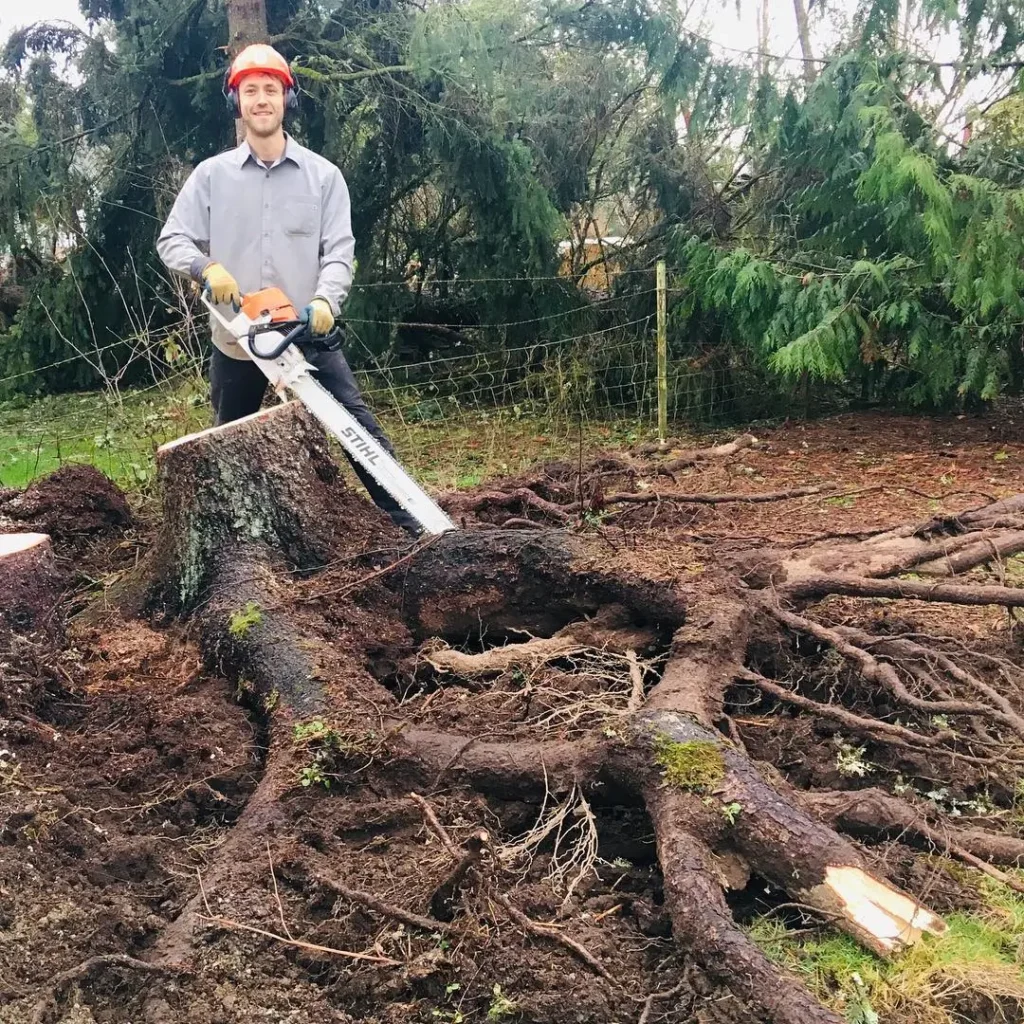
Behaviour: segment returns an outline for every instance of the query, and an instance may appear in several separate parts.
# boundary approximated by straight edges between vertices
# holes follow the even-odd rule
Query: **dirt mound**
[[[50,978],[68,967],[111,951],[138,953],[180,905],[204,849],[234,819],[251,791],[260,759],[245,711],[225,698],[231,691],[226,681],[200,673],[198,653],[179,635],[155,633],[143,624],[107,621],[104,631],[77,632],[71,650],[56,658],[21,659],[0,688],[0,932],[0,1021],[28,1021]],[[98,1006],[87,1020],[122,1022],[135,1018],[122,1012],[123,995],[115,981],[111,1003]]]
[[[125,496],[115,484],[95,467],[85,465],[69,464],[29,485],[24,491],[0,495],[0,532],[34,531],[49,534],[58,545],[105,537],[132,525],[132,515]]]

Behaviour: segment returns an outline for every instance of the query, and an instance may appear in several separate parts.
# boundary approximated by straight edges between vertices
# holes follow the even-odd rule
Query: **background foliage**
[[[517,351],[571,334],[593,357],[578,377],[624,371],[620,360],[601,359],[602,339],[631,331],[638,346],[649,343],[653,260],[665,255],[672,269],[671,339],[677,409],[755,413],[772,401],[814,396],[939,407],[989,400],[1023,382],[1024,99],[1019,75],[1024,11],[1015,0],[855,0],[814,6],[809,16],[821,53],[779,58],[709,45],[697,11],[666,0],[469,0],[422,5],[408,0],[267,0],[270,38],[296,65],[305,94],[292,132],[343,168],[353,195],[359,283],[349,303],[353,362],[428,363],[457,354]],[[228,20],[221,0],[81,0],[91,30],[41,23],[13,34],[3,52],[0,94],[0,386],[4,393],[54,391],[170,373],[181,354],[188,297],[155,263],[153,239],[181,181],[195,163],[234,142],[220,92]],[[587,290],[594,251],[578,243],[593,235],[624,236],[611,296]],[[502,360],[505,375],[542,371],[543,356]]]

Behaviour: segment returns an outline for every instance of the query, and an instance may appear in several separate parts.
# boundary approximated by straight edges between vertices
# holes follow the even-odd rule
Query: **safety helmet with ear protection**
[[[237,118],[241,115],[238,91],[241,80],[248,74],[257,73],[269,74],[280,79],[285,90],[285,109],[293,112],[298,106],[299,86],[287,60],[269,44],[257,43],[244,47],[233,60],[224,77],[223,92],[229,108]]]

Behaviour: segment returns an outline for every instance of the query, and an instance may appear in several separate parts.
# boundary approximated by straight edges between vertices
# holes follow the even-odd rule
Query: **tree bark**
[[[809,87],[815,82],[817,75],[817,68],[814,58],[810,35],[808,7],[804,0],[793,0],[794,8],[802,54],[804,59],[803,74],[806,83]]]
[[[229,37],[229,55],[233,58],[243,47],[252,43],[264,41],[268,33],[266,6],[265,0],[227,0],[228,29]]]
[[[268,35],[268,27],[265,0],[227,0],[228,30],[228,57],[233,60],[240,50],[251,43],[265,41]],[[236,118],[235,123],[236,141],[240,144],[245,136],[245,128],[240,118]]]

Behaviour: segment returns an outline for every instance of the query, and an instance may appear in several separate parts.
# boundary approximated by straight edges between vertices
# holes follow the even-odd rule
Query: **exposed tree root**
[[[987,585],[965,585],[946,583],[935,583],[906,579],[876,579],[845,573],[811,576],[779,588],[779,592],[788,599],[796,601],[814,600],[831,595],[842,595],[867,598],[906,599],[975,606],[1000,605],[1010,608],[1024,608],[1024,588]]]
[[[863,679],[884,688],[898,703],[927,715],[962,714],[990,718],[1017,730],[1019,717],[1011,709],[1009,714],[1002,708],[973,701],[941,699],[926,700],[911,693],[892,665],[877,658],[865,648],[853,644],[839,631],[819,624],[806,617],[785,610],[777,606],[769,605],[767,610],[777,619],[792,630],[810,635],[833,646],[837,651],[856,665]],[[920,742],[929,742],[917,734],[912,734]],[[903,739],[911,739],[911,735],[902,735]]]
[[[830,822],[848,833],[870,836],[888,836],[906,841],[911,838],[923,840],[938,852],[945,852],[1019,892],[1024,892],[1024,883],[993,866],[993,862],[1015,867],[1024,867],[1024,840],[985,832],[945,826],[941,831],[928,823],[922,809],[876,788],[851,793],[843,792],[832,793],[821,791],[804,795],[802,802],[821,820]]]

